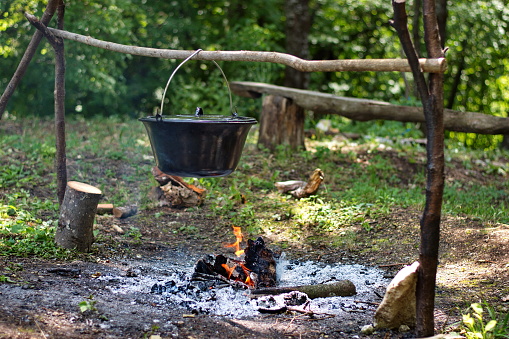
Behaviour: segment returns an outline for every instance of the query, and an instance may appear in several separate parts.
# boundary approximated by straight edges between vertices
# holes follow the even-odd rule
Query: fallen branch
[[[256,298],[265,295],[272,295],[292,292],[293,291],[297,291],[302,292],[308,295],[310,299],[323,297],[344,296],[351,296],[356,294],[356,287],[350,280],[342,280],[334,283],[328,284],[307,285],[286,287],[263,288],[252,290],[250,298]]]
[[[265,62],[282,64],[303,72],[329,72],[352,71],[387,71],[410,72],[411,69],[406,59],[382,59],[338,60],[304,60],[289,54],[274,52],[244,51],[202,51],[193,58],[197,60],[232,61]],[[107,50],[128,54],[167,59],[184,59],[190,56],[195,51],[160,49],[126,45],[100,40],[87,36],[62,30],[49,29],[54,35],[62,38],[71,40]],[[421,67],[424,72],[444,73],[447,68],[447,63],[445,58],[438,59],[419,59]]]

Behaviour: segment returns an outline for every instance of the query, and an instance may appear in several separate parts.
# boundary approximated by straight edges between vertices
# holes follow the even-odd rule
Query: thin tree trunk
[[[65,66],[64,41],[62,38],[56,37],[49,31],[47,27],[40,22],[37,18],[30,14],[26,13],[25,15],[32,25],[34,25],[47,39],[52,46],[55,52],[55,87],[54,94],[56,149],[55,163],[57,179],[57,194],[60,205],[63,202],[67,183],[66,154],[65,121]],[[65,6],[62,0],[58,0],[58,27],[63,29],[64,21]]]
[[[436,11],[437,23],[438,25],[441,44],[441,47],[444,48],[447,36],[447,19],[448,15],[447,4],[447,0],[436,0]]]
[[[418,277],[416,295],[416,331],[417,337],[425,337],[434,335],[434,308],[436,275],[438,263],[438,252],[440,233],[440,223],[444,184],[444,132],[443,109],[443,74],[431,74],[427,84],[417,62],[418,56],[412,44],[407,26],[407,17],[405,7],[405,0],[393,0],[394,16],[394,26],[398,33],[399,37],[408,59],[420,94],[426,120],[427,152],[427,169],[426,202],[424,211],[421,220],[421,236]],[[441,46],[434,0],[423,0],[423,21],[425,30],[425,43],[428,55],[434,58],[443,57],[444,53]]]
[[[4,91],[4,92],[0,98],[0,121],[6,108],[9,100],[25,73],[32,58],[35,54],[38,46],[43,36],[42,31],[36,30],[13,76]],[[59,0],[49,0],[46,8],[41,19],[41,23],[46,26],[51,20],[56,10]]]
[[[55,162],[57,178],[57,192],[59,203],[62,204],[66,188],[67,178],[66,155],[65,111],[65,70],[66,72],[65,57],[64,40],[59,37],[58,43],[53,46],[55,50],[55,91],[54,95],[55,105],[55,124],[56,146],[56,153]],[[62,0],[60,0],[58,8],[58,29],[64,29],[64,22],[65,6]]]

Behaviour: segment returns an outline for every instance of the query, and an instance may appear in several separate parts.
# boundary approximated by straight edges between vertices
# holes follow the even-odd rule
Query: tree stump
[[[94,220],[97,210],[98,203],[102,193],[98,188],[87,184],[73,181],[69,181],[66,187],[64,199],[60,208],[60,215],[55,237],[56,243],[60,246],[69,249],[75,249],[82,252],[88,252],[94,240],[93,229]]]
[[[288,145],[292,150],[305,149],[304,140],[304,128],[305,116],[304,109],[298,105],[294,104],[292,100],[281,96],[269,95],[263,98],[263,105],[260,120],[260,126],[258,144],[274,151],[277,145]]]

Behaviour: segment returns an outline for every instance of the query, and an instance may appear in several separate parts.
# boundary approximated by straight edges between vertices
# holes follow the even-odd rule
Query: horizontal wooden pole
[[[389,120],[405,122],[425,122],[422,106],[418,107],[395,105],[381,101],[336,96],[332,94],[253,82],[231,82],[230,86],[233,93],[240,96],[254,98],[259,97],[263,94],[275,95],[292,99],[295,104],[305,109],[324,114],[337,114],[357,121],[380,120]],[[494,135],[499,134],[509,134],[509,118],[499,117],[481,113],[456,111],[444,108],[444,121],[445,129],[451,131]]]
[[[276,52],[246,51],[202,51],[193,58],[197,60],[232,61],[263,62],[282,64],[303,72],[329,72],[358,71],[378,71],[411,72],[407,59],[359,59],[337,60],[305,60],[288,54]],[[67,31],[48,28],[55,36],[100,48],[121,53],[143,56],[170,59],[184,59],[190,56],[194,51],[162,49],[125,45],[101,40]],[[442,73],[446,71],[447,67],[447,63],[445,58],[437,59],[420,59],[419,61],[423,72],[436,73]]]

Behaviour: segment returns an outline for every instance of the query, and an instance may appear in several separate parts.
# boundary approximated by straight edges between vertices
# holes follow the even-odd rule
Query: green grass
[[[315,145],[307,151],[294,152],[282,146],[272,154],[266,150],[257,150],[253,133],[249,138],[237,171],[228,177],[196,180],[207,189],[206,207],[200,207],[208,216],[225,220],[242,227],[250,233],[278,231],[287,235],[289,240],[305,236],[328,236],[339,244],[348,244],[352,225],[369,232],[375,227],[377,220],[391,214],[395,208],[423,209],[425,201],[425,151],[422,145],[398,142],[406,137],[421,138],[422,134],[413,124],[390,123],[354,123],[335,117],[332,125],[342,131],[357,132],[365,137],[352,141],[343,141],[332,148],[331,137],[314,138]],[[0,129],[0,160],[3,165],[0,175],[0,255],[64,256],[69,254],[54,247],[52,240],[58,216],[58,206],[56,202],[56,186],[53,164],[55,152],[52,122],[33,118],[22,121],[23,132],[16,134]],[[67,119],[67,138],[68,180],[77,180],[99,187],[103,193],[102,202],[114,201],[116,205],[137,203],[141,210],[151,205],[145,196],[154,183],[150,170],[154,164],[147,136],[142,124],[135,119],[109,118]],[[447,143],[446,156],[448,166],[460,166],[463,172],[476,170],[487,180],[454,179],[448,178],[445,190],[443,212],[452,215],[462,215],[489,223],[509,223],[508,185],[506,178],[509,168],[505,160],[509,152],[497,150],[488,152],[468,149],[460,145]],[[325,181],[317,195],[306,199],[297,200],[278,194],[274,188],[274,182],[288,180],[305,180],[316,167],[325,171]],[[127,236],[135,238],[140,236],[135,230],[130,230]],[[182,228],[183,233],[194,233],[193,228]]]

